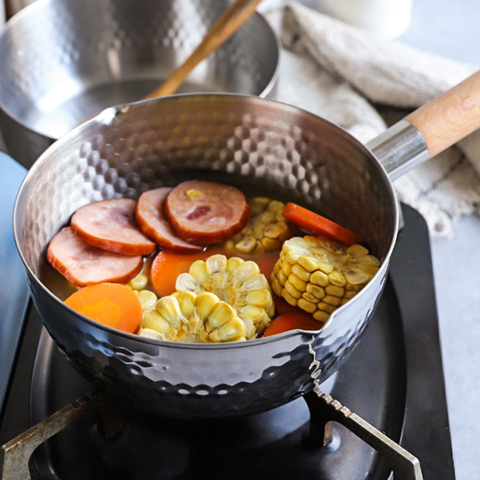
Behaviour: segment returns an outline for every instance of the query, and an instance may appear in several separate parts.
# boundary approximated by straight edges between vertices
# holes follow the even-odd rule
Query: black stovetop
[[[310,413],[303,398],[278,408],[255,416],[216,421],[190,422],[151,417],[139,412],[123,411],[124,428],[120,434],[107,441],[97,433],[95,418],[88,418],[57,435],[34,454],[33,465],[35,475],[49,479],[100,478],[104,479],[143,478],[216,478],[283,479],[289,478],[346,480],[387,479],[392,475],[389,466],[378,454],[342,426],[335,423],[333,440],[326,448],[308,442]],[[386,287],[370,325],[350,358],[325,388],[334,397],[394,440],[419,459],[424,480],[455,480],[445,393],[429,238],[425,221],[414,209],[404,206],[405,226],[400,233],[393,257]],[[65,360],[42,327],[36,309],[30,308],[0,431],[0,445],[93,389]]]

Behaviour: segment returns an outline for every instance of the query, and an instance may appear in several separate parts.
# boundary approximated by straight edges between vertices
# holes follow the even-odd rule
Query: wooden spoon
[[[149,94],[142,99],[150,99],[173,94],[178,88],[189,74],[202,60],[206,58],[220,46],[251,17],[262,0],[236,0],[219,18],[206,34],[202,41],[184,63],[173,72],[162,84]],[[79,125],[95,117],[96,113],[82,120]]]
[[[206,34],[202,41],[184,63],[162,84],[143,99],[149,99],[173,94],[178,88],[190,73],[202,60],[206,58],[218,48],[239,28],[251,17],[262,0],[236,0],[220,17]]]

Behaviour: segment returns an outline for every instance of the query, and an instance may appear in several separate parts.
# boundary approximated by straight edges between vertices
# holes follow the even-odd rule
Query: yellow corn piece
[[[208,292],[204,292],[197,295],[191,292],[176,292],[171,295],[163,297],[156,302],[155,308],[146,314],[143,320],[140,335],[150,338],[180,342],[194,343],[239,341],[246,340],[247,329],[245,322],[241,320],[233,308],[228,303],[221,301],[215,294]]]
[[[251,213],[251,217],[245,228],[228,242],[227,247],[234,252],[245,254],[259,254],[276,251],[280,250],[282,244],[286,239],[291,237],[292,233],[284,218],[282,213],[285,206],[283,202],[264,197],[255,197],[250,201]]]
[[[267,280],[254,261],[246,261],[238,257],[232,257],[227,260],[226,256],[217,254],[209,257],[204,261],[200,259],[191,265],[189,272],[179,275],[176,282],[176,290],[180,292],[191,292],[197,294],[208,292],[215,294],[220,300],[230,305],[244,323],[246,328],[246,339],[250,339],[263,332],[274,313],[274,305],[270,287]]]
[[[345,246],[325,237],[319,237],[306,236],[292,238],[284,242],[279,259],[274,267],[271,278],[272,291],[276,294],[284,298],[290,305],[297,306],[311,314],[316,319],[322,322],[327,321],[331,313],[350,299],[365,286],[379,269],[380,263],[378,259],[369,253],[365,247],[360,245]]]

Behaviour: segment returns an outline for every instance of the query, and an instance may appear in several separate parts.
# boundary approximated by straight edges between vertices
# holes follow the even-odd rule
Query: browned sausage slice
[[[47,258],[54,268],[75,285],[80,287],[105,282],[127,283],[141,271],[143,261],[141,256],[129,256],[107,251],[91,245],[76,235],[70,227],[66,227],[56,234],[50,242],[47,252]]]
[[[217,243],[228,239],[241,231],[249,220],[250,210],[248,203],[243,193],[234,187],[227,185],[205,181],[187,181],[174,188],[168,195],[165,202],[165,213],[176,232],[183,238],[193,243],[208,244]]]
[[[76,234],[92,245],[114,252],[129,255],[150,255],[155,249],[157,245],[143,234],[135,222],[134,213],[136,201],[126,198],[118,198],[91,203],[80,208],[73,215],[71,221],[71,227]]]
[[[167,195],[173,189],[166,187],[146,191],[138,199],[135,210],[135,216],[137,223],[144,234],[159,245],[164,248],[177,253],[189,253],[202,251],[203,247],[188,242],[176,235],[164,214],[164,201]]]

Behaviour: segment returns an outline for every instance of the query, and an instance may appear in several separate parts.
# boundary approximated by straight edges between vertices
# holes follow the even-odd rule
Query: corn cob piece
[[[285,242],[271,276],[271,286],[275,294],[284,298],[290,305],[297,306],[311,314],[317,321],[326,322],[332,312],[345,303],[363,288],[378,270],[380,263],[378,259],[370,254],[366,248],[357,244],[348,247],[325,237],[293,237]]]
[[[282,213],[285,206],[282,202],[264,197],[255,197],[250,201],[251,215],[249,222],[243,230],[227,242],[227,250],[242,254],[260,254],[280,250],[282,243],[293,235],[284,218]]]
[[[204,292],[197,295],[191,292],[175,292],[174,294],[163,297],[156,302],[155,307],[146,314],[143,320],[140,335],[150,338],[180,342],[199,343],[214,342],[214,343],[246,340],[246,325],[238,316],[233,308],[228,303],[221,301],[215,294]]]
[[[275,309],[269,284],[265,276],[261,274],[258,265],[252,261],[246,261],[238,257],[232,257],[227,260],[226,256],[217,254],[209,257],[204,261],[200,259],[191,265],[189,272],[179,275],[176,282],[176,291],[199,293],[206,292],[213,293],[233,308],[244,323],[246,328],[246,339],[252,339],[258,334],[262,333],[274,314]]]

